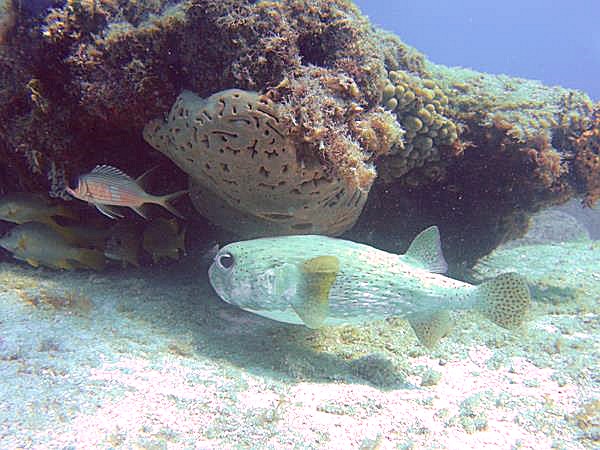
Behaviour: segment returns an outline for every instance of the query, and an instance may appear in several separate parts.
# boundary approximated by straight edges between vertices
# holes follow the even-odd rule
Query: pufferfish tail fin
[[[523,321],[529,309],[531,302],[530,292],[525,279],[520,275],[516,273],[504,273],[491,280],[481,284],[476,287],[476,293],[478,300],[476,307],[486,317],[496,324],[504,328],[511,329],[517,328]]]

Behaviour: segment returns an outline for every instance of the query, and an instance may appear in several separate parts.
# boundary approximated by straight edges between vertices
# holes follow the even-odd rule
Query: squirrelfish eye
[[[68,185],[70,189],[75,190],[78,188],[79,184],[79,176],[75,175],[74,175],[70,177],[69,181],[69,185]]]
[[[222,254],[217,256],[217,263],[220,268],[224,270],[228,270],[230,269],[234,266],[235,260],[232,254],[228,253],[224,253]]]

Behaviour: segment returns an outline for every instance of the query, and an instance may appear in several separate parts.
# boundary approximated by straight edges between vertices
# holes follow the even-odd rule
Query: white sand
[[[328,329],[317,332],[264,320],[219,302],[201,272],[180,266],[103,274],[51,271],[7,263],[0,265],[0,371],[0,448],[142,448],[155,449],[204,448],[393,449],[398,448],[501,449],[598,448],[599,407],[581,415],[583,406],[600,397],[599,378],[600,356],[599,283],[587,287],[586,298],[537,303],[524,332],[512,334],[469,314],[460,315],[455,331],[432,353],[421,348],[402,321],[379,322],[367,327]],[[66,292],[87,300],[70,305],[60,304]]]

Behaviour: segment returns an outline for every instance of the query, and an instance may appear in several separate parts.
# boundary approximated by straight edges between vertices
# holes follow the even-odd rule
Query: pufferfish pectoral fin
[[[301,276],[301,280],[298,293],[301,300],[296,304],[292,306],[294,310],[302,320],[307,327],[314,329],[321,327],[329,314],[329,293],[339,271],[340,267],[339,259],[334,256],[320,256],[303,262],[300,268]]]
[[[448,335],[453,327],[453,323],[448,310],[440,310],[428,313],[415,314],[408,318],[408,320],[420,343],[429,349],[432,349],[438,342],[442,338]]]

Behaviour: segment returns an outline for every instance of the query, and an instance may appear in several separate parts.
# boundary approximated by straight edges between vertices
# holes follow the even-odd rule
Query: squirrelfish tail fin
[[[496,324],[504,328],[511,329],[518,327],[523,321],[530,306],[531,302],[530,292],[525,279],[520,275],[516,273],[504,273],[491,280],[483,283],[476,287],[476,294],[478,298],[477,307],[486,317]]]
[[[184,194],[188,193],[188,190],[182,190],[180,191],[162,196],[156,197],[156,203],[163,207],[173,214],[181,219],[185,219],[185,217],[174,208],[170,203],[171,202]]]
[[[443,255],[439,230],[437,226],[432,226],[419,233],[413,240],[404,256],[411,258],[425,269],[435,273],[446,273],[448,267],[445,259]]]

